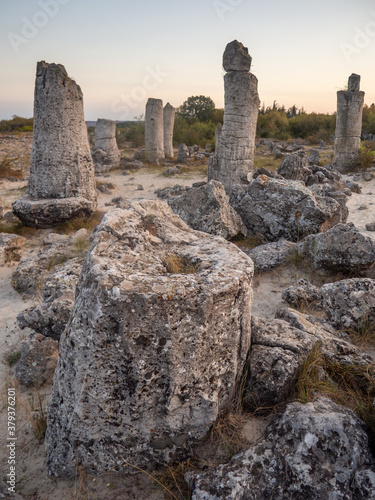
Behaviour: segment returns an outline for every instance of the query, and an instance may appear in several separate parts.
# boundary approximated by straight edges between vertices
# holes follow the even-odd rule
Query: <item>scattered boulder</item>
[[[36,249],[31,252],[21,260],[12,276],[12,287],[26,299],[38,297],[42,292],[46,280],[54,271],[57,266],[69,260],[77,257],[77,253],[81,253],[76,248],[72,247],[72,236],[68,239],[46,245],[43,249]],[[79,257],[83,262],[83,256]]]
[[[138,169],[145,168],[145,166],[143,162],[139,160],[135,160],[131,161],[126,161],[123,165],[124,169],[130,169],[130,170],[134,169]]]
[[[254,268],[259,272],[266,272],[287,263],[290,258],[293,248],[295,248],[295,244],[284,239],[278,241],[264,244],[256,247],[250,251],[242,250],[250,256],[254,263]]]
[[[176,184],[176,185],[172,187],[168,187],[157,189],[155,192],[158,198],[162,199],[166,199],[183,194],[191,188],[189,187]]]
[[[170,167],[163,172],[163,175],[168,176],[172,176],[180,173],[180,169],[175,166],[174,167]]]
[[[275,318],[284,320],[294,327],[305,332],[318,339],[320,350],[326,361],[342,365],[363,365],[367,366],[373,362],[372,358],[353,345],[350,337],[346,332],[335,330],[332,325],[323,318],[313,315],[304,314],[294,309],[288,308],[280,308],[276,313]],[[322,377],[329,375],[322,373]]]
[[[343,272],[363,272],[370,268],[375,262],[375,242],[370,238],[361,234],[353,224],[337,224],[332,228],[323,233],[307,236],[299,245],[299,249],[303,255],[309,259],[315,269],[324,272],[330,271]]]
[[[124,197],[122,196],[111,198],[110,205],[114,205],[117,208],[123,209],[127,209],[130,208],[131,203]]]
[[[322,185],[316,184],[308,187],[313,192],[315,196],[326,197],[332,198],[337,201],[339,205],[336,211],[330,219],[323,225],[323,229],[326,230],[332,227],[337,224],[342,223],[346,223],[348,218],[349,212],[347,205],[348,196],[351,196],[351,192],[345,188],[341,190],[337,190],[330,184],[327,183]]]
[[[18,382],[27,387],[33,386],[39,388],[46,382],[51,383],[57,363],[58,353],[58,342],[52,339],[39,334],[36,334],[21,344],[21,356],[16,365],[14,373]]]
[[[25,310],[16,316],[18,325],[21,329],[28,327],[45,336],[59,340],[68,322],[74,303],[74,296],[76,287],[82,267],[82,259],[72,259],[61,265],[56,267],[56,271],[47,279],[43,289],[42,295],[43,301],[40,305]]]
[[[309,165],[315,165],[319,166],[321,160],[320,151],[316,149],[311,149],[309,153],[308,162]]]
[[[0,266],[5,266],[5,265],[15,261],[20,261],[22,256],[23,248],[26,242],[26,238],[15,234],[0,233]]]
[[[91,471],[124,469],[124,459],[143,469],[156,461],[166,462],[189,455],[190,445],[205,435],[231,398],[238,377],[242,373],[250,343],[250,325],[253,266],[251,260],[232,244],[221,238],[192,230],[163,202],[146,201],[133,204],[130,210],[116,209],[106,214],[98,228],[77,287],[72,319],[61,340],[58,365],[52,392],[46,436],[48,474],[74,476],[77,460]]]
[[[373,491],[371,486],[375,484],[374,461],[370,448],[365,425],[352,411],[336,404],[327,398],[320,397],[308,404],[294,403],[288,404],[283,412],[272,421],[267,430],[265,440],[244,452],[234,456],[229,463],[207,472],[194,475],[192,500],[211,500],[224,498],[228,500],[246,499],[251,500],[267,499],[282,500],[304,499],[308,500],[327,499],[344,499],[349,498],[356,500],[371,499]]]
[[[374,232],[375,230],[375,222],[373,222],[365,224],[365,227],[367,231]]]
[[[326,221],[333,217],[340,207],[337,201],[329,197],[323,198],[315,195],[299,181],[273,179],[262,175],[251,181],[247,188],[246,193],[236,208],[249,231],[262,234],[270,241],[276,241],[282,238],[295,242],[309,234],[319,232]]]
[[[321,302],[322,298],[320,288],[313,285],[306,279],[301,278],[298,281],[297,285],[292,285],[287,288],[282,294],[282,299],[289,304],[296,308],[303,306],[311,306],[317,308],[321,308]]]
[[[351,279],[341,280],[334,283],[325,284],[321,287],[322,301],[322,306],[326,313],[327,320],[336,328],[355,331],[359,332],[367,327],[371,327],[375,322],[375,280],[367,278],[353,278]]]
[[[311,174],[311,172],[307,166],[307,157],[305,151],[299,151],[286,155],[277,170],[277,173],[282,176],[286,179],[296,180],[300,180],[306,182]]]
[[[49,228],[77,216],[90,216],[97,206],[93,162],[91,156],[83,110],[83,96],[80,87],[70,78],[62,65],[48,64],[43,61],[37,63],[34,110],[33,143],[29,180],[25,195],[13,203],[13,212],[25,225],[40,228]]]
[[[226,239],[230,239],[240,234],[246,237],[247,231],[240,217],[236,212],[229,204],[229,199],[225,192],[223,185],[219,182],[212,180],[200,187],[190,189],[187,193],[177,197],[169,198],[168,203],[172,210],[184,220],[188,225],[194,229],[221,236]]]
[[[268,321],[262,318],[252,317],[252,342],[249,357],[249,374],[246,382],[244,396],[244,403],[247,408],[254,410],[262,407],[267,408],[285,400],[294,384],[300,368],[311,350],[318,343],[318,338],[313,336],[308,333],[293,327],[288,323],[280,319]]]

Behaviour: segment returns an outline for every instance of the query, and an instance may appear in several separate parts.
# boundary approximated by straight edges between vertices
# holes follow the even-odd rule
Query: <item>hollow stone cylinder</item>
[[[164,153],[167,158],[173,158],[174,155],[173,150],[173,132],[175,117],[175,108],[169,103],[167,103],[163,111],[163,116],[164,138]]]
[[[168,462],[188,456],[192,444],[206,435],[213,423],[230,402],[242,373],[251,339],[251,313],[253,266],[252,260],[234,245],[221,238],[190,229],[163,201],[143,201],[126,210],[116,209],[106,214],[97,230],[77,287],[72,318],[61,340],[58,365],[55,375],[50,403],[46,436],[48,474],[74,476],[77,461],[90,471],[117,470],[132,472],[127,462],[144,469],[156,462]],[[182,267],[177,258],[185,262]]]
[[[216,140],[215,154],[209,158],[208,173],[208,180],[214,179],[222,183],[229,195],[233,184],[248,184],[248,174],[253,171],[256,129],[260,102],[257,89],[258,80],[250,71],[252,57],[248,53],[248,49],[236,40],[227,45],[223,57],[223,68],[228,73],[224,76],[225,98],[224,121],[222,129]]]
[[[347,172],[351,163],[358,152],[361,142],[362,120],[362,113],[365,93],[360,90],[360,75],[352,74],[349,78],[347,91],[337,91],[337,107],[336,128],[333,164],[337,170],[343,173]]]
[[[42,61],[37,64],[35,88],[33,144],[32,150],[29,182],[24,196],[13,203],[13,212],[27,226],[42,228],[52,227],[75,216],[89,216],[96,208],[96,192],[94,176],[94,167],[90,151],[83,109],[83,94],[76,82],[70,78],[62,65]]]
[[[145,122],[145,140],[146,156],[149,161],[156,163],[165,157],[164,150],[164,140],[163,117],[163,102],[159,99],[149,98],[146,105]]]

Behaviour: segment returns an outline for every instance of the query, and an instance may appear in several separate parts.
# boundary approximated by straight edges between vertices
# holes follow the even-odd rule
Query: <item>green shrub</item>
[[[33,130],[33,118],[25,118],[14,115],[11,120],[0,120],[0,132],[5,132],[24,131],[24,132]]]

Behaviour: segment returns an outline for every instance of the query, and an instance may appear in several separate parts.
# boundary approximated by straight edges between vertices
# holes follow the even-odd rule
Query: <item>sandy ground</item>
[[[147,499],[154,500],[167,498],[161,487],[143,473],[139,473],[129,478],[123,478],[109,473],[101,476],[86,476],[83,472],[72,481],[50,478],[46,476],[44,462],[45,455],[43,444],[36,439],[32,432],[31,423],[34,414],[40,412],[39,395],[45,407],[47,403],[50,387],[45,387],[37,392],[16,387],[17,397],[17,438],[17,490],[27,498],[40,500],[101,499]],[[100,183],[112,183],[115,187],[108,193],[99,195],[98,209],[104,212],[112,208],[107,205],[113,197],[123,196],[129,200],[156,199],[155,189],[178,184],[188,185],[205,179],[202,169],[192,168],[181,175],[168,178],[161,174],[163,168],[132,171],[128,176],[119,171],[96,177]],[[33,301],[25,302],[11,286],[11,276],[16,268],[16,264],[8,267],[0,267],[0,350],[2,357],[31,332],[20,331],[16,323],[16,317],[19,312],[32,305]],[[278,307],[285,305],[280,296],[284,289],[303,275],[301,271],[289,266],[255,277],[254,284],[253,314],[267,318],[273,318]],[[374,239],[375,233],[367,232],[364,225],[369,222],[375,222],[375,179],[364,183],[362,194],[353,194],[348,203],[349,211],[349,221],[354,223],[359,230]],[[268,420],[250,417],[244,422],[242,433],[248,445],[257,443],[262,437]],[[0,196],[5,203],[6,210],[10,210],[12,202],[21,196],[27,182],[0,181]],[[6,431],[6,388],[17,386],[10,376],[8,365],[0,363],[1,399],[0,426]],[[1,473],[3,480],[8,470],[5,437],[6,432],[2,432],[0,446]],[[45,229],[39,233],[38,240],[50,231]],[[199,451],[204,456],[208,451],[203,449]],[[31,249],[26,246],[25,254]],[[29,147],[27,140],[23,147]],[[34,244],[35,240],[27,243]]]

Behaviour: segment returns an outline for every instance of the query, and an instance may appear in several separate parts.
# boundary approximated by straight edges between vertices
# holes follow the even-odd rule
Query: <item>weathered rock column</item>
[[[167,463],[187,456],[192,444],[206,434],[220,413],[230,401],[243,369],[250,343],[253,263],[242,251],[222,238],[195,231],[187,226],[163,201],[145,201],[131,205],[129,210],[116,209],[106,214],[97,230],[77,287],[71,322],[61,338],[58,366],[55,374],[49,410],[46,440],[48,473],[56,475],[74,475],[77,461],[90,471],[117,470],[132,471],[123,460],[140,467],[148,467],[157,461]],[[181,268],[183,260],[188,266]],[[181,261],[175,268],[176,259]]]
[[[164,153],[167,158],[173,158],[174,155],[173,150],[173,133],[175,117],[175,108],[169,103],[167,103],[163,111],[163,116],[164,138]]]
[[[43,228],[52,227],[75,216],[89,216],[96,207],[96,194],[93,162],[91,156],[83,110],[83,94],[76,82],[70,78],[62,65],[46,63],[42,61],[37,64],[35,89],[33,145],[31,158],[30,177],[25,195],[13,204],[13,212],[27,226]]]
[[[95,167],[95,172],[99,173],[106,172],[112,169],[119,167],[120,163],[120,154],[116,140],[116,125],[115,121],[106,119],[98,119],[96,123],[95,132],[95,147],[92,155]]]
[[[223,67],[227,73],[224,77],[225,97],[224,123],[216,144],[215,155],[210,157],[208,168],[208,180],[214,179],[222,183],[228,195],[233,184],[248,184],[248,173],[254,168],[254,156],[256,127],[260,102],[257,90],[258,80],[250,71],[252,57],[248,54],[248,49],[236,40],[227,45],[223,57]]]
[[[365,93],[360,90],[360,75],[352,74],[349,78],[347,91],[337,91],[337,107],[336,132],[333,164],[340,172],[345,173],[356,155],[359,149],[361,141],[362,121],[362,113]]]
[[[145,122],[145,139],[146,155],[148,160],[156,163],[161,159],[165,157],[164,150],[164,141],[163,118],[163,102],[159,99],[149,98],[146,105]]]

